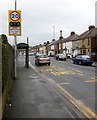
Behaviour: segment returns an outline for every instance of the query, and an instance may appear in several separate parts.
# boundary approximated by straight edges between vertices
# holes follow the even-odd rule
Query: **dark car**
[[[95,61],[97,58],[97,57],[96,53],[89,53],[88,55]]]
[[[41,55],[36,55],[35,60],[35,65],[39,65],[37,66],[44,64],[48,64],[50,67],[50,58],[46,55],[45,55],[39,54]]]
[[[85,64],[92,65],[93,64],[93,60],[90,56],[86,55],[78,55],[74,58],[73,59],[73,63],[76,64],[74,63],[81,64]]]
[[[63,54],[58,54],[55,56],[56,60],[62,60],[66,61],[66,56]]]

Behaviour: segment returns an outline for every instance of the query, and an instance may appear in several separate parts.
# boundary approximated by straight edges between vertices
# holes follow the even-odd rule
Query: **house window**
[[[86,54],[86,50],[83,50],[83,54]]]
[[[76,41],[76,45],[78,48],[79,44],[79,41]]]

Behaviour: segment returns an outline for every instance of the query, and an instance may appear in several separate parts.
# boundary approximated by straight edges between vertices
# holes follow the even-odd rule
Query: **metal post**
[[[61,51],[60,51],[62,54],[63,50],[63,44],[62,46],[63,42],[62,44],[62,37],[63,39],[62,34],[62,30],[60,30],[60,35],[61,47]]]
[[[26,50],[26,67],[29,68],[29,40],[27,36],[27,42],[28,48]]]
[[[17,52],[16,54],[17,48],[17,38],[18,37],[14,36],[15,46],[14,55],[15,53],[15,57],[14,60],[15,58],[15,63],[13,64],[15,64],[14,68],[15,66],[14,70],[15,68],[15,79],[17,76],[17,71],[16,66],[16,62],[17,54],[16,56]],[[15,11],[17,9],[17,5],[16,0],[15,1]]]
[[[55,39],[55,26],[53,24],[53,39]]]

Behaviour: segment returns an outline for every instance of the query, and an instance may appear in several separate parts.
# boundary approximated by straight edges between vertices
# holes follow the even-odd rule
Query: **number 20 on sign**
[[[9,10],[8,13],[9,18],[8,19],[9,25],[8,23],[9,27],[9,36],[21,36],[21,11],[19,10]]]

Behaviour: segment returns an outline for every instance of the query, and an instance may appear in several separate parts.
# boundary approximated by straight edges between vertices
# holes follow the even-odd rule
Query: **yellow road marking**
[[[58,84],[56,84],[61,90],[62,88],[62,91],[66,93],[68,96],[74,100],[80,105],[88,112],[94,117],[97,119],[97,115],[93,112],[87,107],[83,104],[81,103],[71,95],[64,89]],[[88,117],[89,117],[89,116],[88,115]]]
[[[65,68],[54,68],[54,70],[65,70]]]
[[[59,85],[69,84],[71,83],[59,83]]]
[[[61,75],[70,74],[67,72],[51,72],[52,74],[57,75]]]
[[[91,77],[91,79],[97,79],[92,77]]]
[[[97,80],[92,80],[90,81],[83,81],[86,82],[96,82]]]
[[[45,69],[45,71],[53,71],[53,69]]]
[[[62,75],[73,74],[77,74],[69,71],[60,71],[58,72],[51,72],[52,74],[57,75]]]
[[[54,72],[50,72],[53,74],[56,76],[56,73]]]
[[[77,74],[73,72],[74,71],[68,70],[70,71],[66,71],[70,74]]]
[[[59,67],[57,66],[40,66],[40,68],[48,68],[55,67]]]
[[[84,74],[78,73],[79,75],[84,76]]]
[[[78,110],[83,114],[90,120],[92,120],[90,116],[78,107],[73,101],[69,99],[72,104],[77,107]]]
[[[60,72],[61,75],[68,74],[70,73],[67,72]]]

